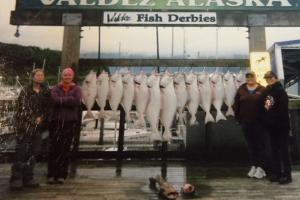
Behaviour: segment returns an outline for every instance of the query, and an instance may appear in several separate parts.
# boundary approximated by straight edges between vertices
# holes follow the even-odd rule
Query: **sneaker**
[[[281,177],[280,175],[271,175],[269,179],[270,182],[279,182],[279,181]]]
[[[10,183],[10,189],[13,190],[22,190],[23,188],[23,184],[22,180],[12,180]]]
[[[279,184],[282,185],[288,184],[292,182],[292,178],[289,174],[288,176],[282,176],[279,180]]]
[[[49,177],[48,179],[47,177],[47,184],[56,184],[56,182],[54,178],[53,177]]]
[[[65,179],[63,178],[58,178],[57,180],[56,178],[56,183],[59,184],[64,184],[65,183]]]
[[[36,180],[32,179],[30,181],[26,181],[23,183],[24,187],[33,188],[38,188],[39,186],[39,184]]]
[[[265,177],[266,175],[265,171],[260,167],[258,167],[257,166],[256,171],[253,177],[257,179],[261,179]]]
[[[253,178],[256,171],[256,167],[254,166],[253,165],[247,175],[249,178]]]

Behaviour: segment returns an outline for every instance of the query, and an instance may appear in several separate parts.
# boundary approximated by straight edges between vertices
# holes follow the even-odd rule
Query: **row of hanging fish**
[[[106,118],[105,108],[107,100],[116,118],[119,105],[124,108],[126,115],[126,122],[133,122],[129,114],[134,104],[138,114],[138,119],[135,123],[139,126],[145,126],[145,118],[149,123],[152,130],[151,140],[159,140],[170,141],[172,137],[170,128],[176,115],[179,125],[184,123],[183,112],[187,109],[191,116],[189,124],[197,124],[196,116],[199,106],[205,111],[205,123],[212,122],[217,122],[221,120],[226,120],[225,115],[220,111],[224,102],[227,106],[226,116],[233,116],[234,114],[232,107],[237,89],[245,80],[242,72],[235,74],[228,72],[224,74],[217,72],[210,74],[205,72],[195,73],[191,72],[185,73],[178,73],[172,74],[167,71],[163,74],[153,72],[148,77],[142,70],[139,74],[134,75],[129,72],[124,73],[116,72],[110,76],[105,70],[97,77],[96,72],[92,71],[86,76],[82,86],[83,101],[87,108],[87,113],[84,118],[94,118],[91,111],[95,100],[100,108],[99,118]],[[162,137],[158,130],[159,120],[165,129]],[[211,113],[211,106],[213,105],[217,112],[215,119]]]

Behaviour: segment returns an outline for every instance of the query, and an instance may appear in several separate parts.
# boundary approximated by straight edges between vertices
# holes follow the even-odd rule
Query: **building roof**
[[[270,49],[271,52],[275,47],[277,47],[281,48],[284,74],[285,83],[286,87],[288,87],[300,81],[300,40],[291,40],[289,41],[285,41],[274,43]]]

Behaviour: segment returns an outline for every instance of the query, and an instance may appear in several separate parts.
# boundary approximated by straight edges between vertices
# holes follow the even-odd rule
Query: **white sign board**
[[[134,24],[153,25],[157,24],[174,25],[190,25],[213,24],[211,25],[217,24],[217,17],[215,12],[104,12],[103,21],[104,24],[113,24],[118,25],[118,24],[122,25],[126,24],[130,25]]]

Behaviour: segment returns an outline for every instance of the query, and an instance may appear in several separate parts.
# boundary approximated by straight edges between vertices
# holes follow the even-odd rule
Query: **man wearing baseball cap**
[[[263,75],[268,85],[263,95],[263,107],[264,107],[262,115],[263,120],[270,135],[272,154],[272,175],[270,179],[271,182],[277,182],[280,184],[287,184],[292,182],[291,169],[291,164],[289,150],[289,142],[288,144],[290,125],[288,103],[289,102],[287,94],[284,89],[282,85],[279,81],[277,76],[274,72],[270,71]]]

